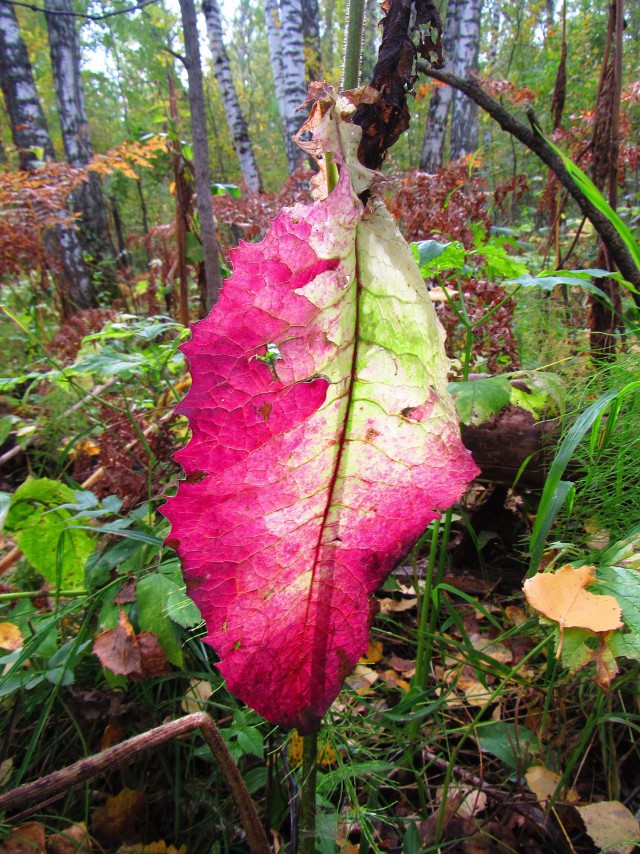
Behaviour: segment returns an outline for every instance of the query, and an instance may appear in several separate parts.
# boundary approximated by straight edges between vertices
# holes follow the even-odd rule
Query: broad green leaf
[[[141,632],[148,631],[156,635],[169,662],[180,668],[184,667],[184,659],[179,630],[169,616],[168,597],[175,592],[179,592],[179,588],[171,581],[160,573],[153,573],[139,580],[136,589],[136,601],[138,608],[138,622]]]
[[[462,423],[476,425],[483,423],[499,411],[510,402],[512,388],[508,379],[503,376],[494,376],[471,381],[465,381],[449,384],[448,388],[454,399],[458,415]]]
[[[85,562],[94,549],[95,541],[86,530],[78,528],[69,511],[60,507],[64,504],[74,503],[76,494],[71,488],[58,481],[43,478],[26,480],[13,495],[6,521],[6,529],[15,533],[19,547],[29,561],[48,582],[60,587],[72,587],[83,583]]]

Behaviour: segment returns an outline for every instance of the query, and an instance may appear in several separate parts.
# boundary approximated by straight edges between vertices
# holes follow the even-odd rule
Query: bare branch
[[[610,221],[587,197],[575,183],[569,174],[559,154],[551,147],[538,129],[538,125],[532,111],[528,112],[529,125],[519,120],[498,101],[486,92],[475,77],[460,78],[451,73],[431,68],[427,63],[420,61],[416,64],[418,71],[441,82],[449,85],[462,92],[473,100],[493,118],[503,129],[521,142],[542,160],[554,173],[560,182],[574,199],[583,215],[589,219],[617,265],[621,273],[636,289],[640,290],[640,273],[626,244]],[[640,295],[634,294],[634,300],[640,305]]]
[[[48,13],[63,16],[69,16],[86,20],[97,22],[116,16],[141,10],[150,5],[159,1],[157,0],[140,0],[134,6],[105,13],[101,15],[93,15],[85,13],[81,13],[62,11],[50,12]],[[44,13],[45,11],[44,7],[39,6],[20,0],[4,0],[10,5],[26,8],[32,11]]]

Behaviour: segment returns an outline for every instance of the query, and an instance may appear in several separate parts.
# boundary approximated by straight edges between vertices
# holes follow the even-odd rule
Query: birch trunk
[[[21,35],[13,7],[10,3],[0,0],[0,83],[11,124],[13,139],[19,153],[21,168],[29,171],[35,169],[43,156],[55,161],[55,154],[37,92],[27,50]],[[95,307],[97,302],[90,272],[84,261],[84,254],[76,228],[60,225],[45,241],[45,245],[55,257],[54,275],[64,315],[71,314],[74,310]]]
[[[45,0],[45,6],[53,79],[66,159],[73,168],[83,168],[89,164],[93,156],[80,69],[80,49],[71,0]],[[88,179],[75,191],[70,199],[70,207],[81,216],[79,222],[80,239],[86,254],[90,257],[92,268],[113,287],[115,271],[112,264],[115,253],[109,237],[107,210],[99,176],[90,172]]]
[[[302,156],[302,152],[293,141],[293,137],[302,123],[304,117],[295,111],[304,102],[306,95],[303,49],[301,0],[265,0],[265,14],[270,55],[275,87],[288,165],[290,174],[294,172]]]
[[[200,224],[200,235],[203,249],[206,284],[206,307],[208,311],[218,299],[221,283],[218,248],[210,189],[211,183],[202,73],[197,22],[194,0],[180,0],[181,13],[184,32],[185,60],[188,77],[188,89],[193,150],[194,178],[197,207]]]
[[[447,125],[450,109],[454,96],[454,91],[450,86],[435,86],[430,100],[420,161],[420,169],[429,173],[435,173],[443,165]],[[459,30],[461,9],[464,0],[449,0],[447,8],[443,41],[443,46],[445,61],[445,68],[450,71],[454,64],[456,44]]]
[[[11,125],[13,141],[19,154],[21,170],[29,170],[35,167],[36,163],[46,158],[55,160],[54,150],[40,103],[27,50],[21,35],[13,4],[0,0],[0,84]]]
[[[478,69],[478,61],[482,0],[465,0],[461,9],[453,72],[457,77],[468,77]],[[452,103],[450,160],[456,160],[477,150],[478,146],[478,105],[460,92],[456,91]]]
[[[251,189],[257,192],[262,191],[262,184],[247,125],[241,109],[232,76],[228,55],[223,40],[223,32],[221,14],[217,0],[203,0],[202,7],[206,23],[208,38],[214,66],[214,73],[219,86],[230,132],[245,183]]]

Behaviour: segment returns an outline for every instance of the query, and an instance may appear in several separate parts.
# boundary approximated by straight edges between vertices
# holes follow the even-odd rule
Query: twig
[[[115,384],[118,378],[114,377],[105,383],[97,387],[83,397],[65,411],[65,416],[79,409],[90,399],[97,396]],[[30,436],[21,444],[17,444],[11,449],[0,456],[0,466],[9,461],[16,456],[35,440],[35,433]]]
[[[119,15],[133,12],[141,10],[147,6],[159,1],[157,0],[141,0],[133,6],[128,8],[108,12],[101,15],[95,15],[84,13],[61,11],[56,11],[52,12],[42,7],[20,0],[6,0],[13,6],[17,6],[29,9],[33,11],[38,12],[57,15],[62,16],[69,16],[86,20],[97,22]]]
[[[174,738],[199,729],[219,764],[222,773],[236,803],[252,854],[272,854],[254,803],[247,790],[238,768],[212,718],[206,712],[197,712],[154,728],[30,783],[21,786],[0,796],[0,811],[10,810],[31,801],[42,801],[90,779],[112,767],[130,759],[136,754],[157,746]]]
[[[538,125],[531,111],[528,114],[530,126],[518,119],[484,89],[475,77],[462,78],[451,73],[435,69],[423,61],[417,61],[416,66],[419,71],[462,92],[481,107],[507,132],[519,140],[535,154],[554,172],[559,181],[574,199],[584,216],[589,219],[623,275],[636,289],[640,289],[640,273],[626,244],[606,215],[599,210],[574,182],[566,168],[561,157],[550,145],[538,129]],[[632,293],[633,298],[640,306],[640,294]]]
[[[513,800],[511,796],[487,783],[481,778],[458,766],[454,766],[451,770],[456,778],[470,784],[484,792],[498,802],[507,804],[517,812],[528,818],[542,830],[552,841],[557,847],[553,850],[561,850],[563,846],[562,838],[546,813],[542,810],[525,801],[517,802]],[[422,752],[424,759],[444,771],[450,769],[449,761],[439,757],[426,748],[422,748]]]

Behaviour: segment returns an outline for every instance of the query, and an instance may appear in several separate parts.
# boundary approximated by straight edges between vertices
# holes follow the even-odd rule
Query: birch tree
[[[288,165],[290,173],[295,170],[302,156],[301,151],[292,138],[301,125],[304,117],[295,110],[305,101],[306,91],[302,27],[302,11],[301,0],[265,0],[265,14],[271,63]]]
[[[14,9],[11,3],[0,0],[0,83],[11,124],[13,140],[18,150],[22,170],[34,170],[43,156],[55,161],[54,150],[39,99],[27,50],[21,35]],[[70,226],[60,225],[48,241],[57,261],[54,273],[62,304],[64,314],[70,314],[73,310],[95,307],[97,303],[91,274],[84,260],[84,253],[76,229]]]
[[[245,182],[249,188],[257,192],[262,191],[262,183],[246,121],[243,114],[232,77],[229,59],[224,43],[221,13],[217,0],[203,0],[202,7],[206,23],[208,38],[214,66],[214,73],[219,86],[222,99],[233,144]]]
[[[53,80],[65,154],[68,163],[75,168],[83,168],[89,164],[93,155],[81,76],[79,42],[71,0],[45,0],[45,7]],[[107,212],[100,178],[94,173],[89,173],[89,177],[72,195],[69,201],[71,208],[80,214],[79,227],[81,242],[93,268],[110,284],[114,284],[115,271],[111,263],[115,254],[109,237]]]
[[[436,85],[430,100],[420,161],[420,169],[430,173],[435,173],[443,164],[447,126],[450,109],[454,96],[454,90],[450,87]],[[447,8],[443,40],[443,46],[445,61],[445,69],[450,70],[454,67],[456,45],[459,29],[461,10],[465,0],[449,0]]]
[[[464,0],[460,11],[453,72],[458,77],[466,78],[478,69],[478,62],[482,0]],[[450,154],[451,161],[476,151],[478,147],[478,106],[473,100],[456,90],[452,104]]]

